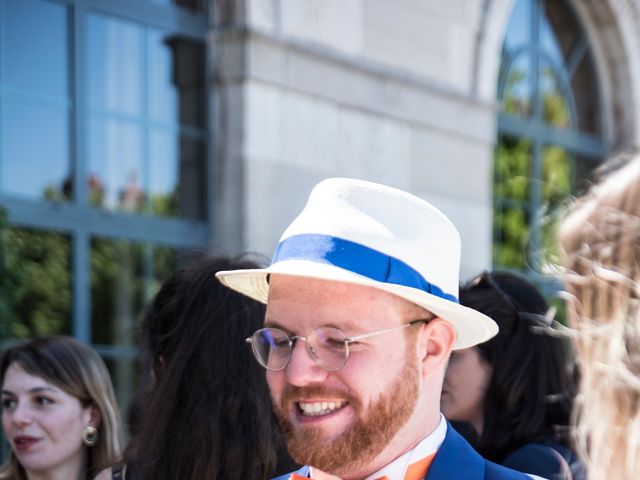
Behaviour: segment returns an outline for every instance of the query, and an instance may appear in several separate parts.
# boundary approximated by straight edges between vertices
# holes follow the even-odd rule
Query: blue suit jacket
[[[486,460],[479,455],[452,427],[448,424],[446,436],[431,465],[425,480],[532,480],[528,475],[506,468]],[[303,477],[308,476],[309,466],[305,466],[295,472]],[[292,473],[277,477],[273,480],[287,480]]]

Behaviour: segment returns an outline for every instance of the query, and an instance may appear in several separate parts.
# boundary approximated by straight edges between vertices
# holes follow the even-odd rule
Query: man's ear
[[[446,367],[452,348],[454,342],[457,336],[455,328],[449,322],[437,317],[424,325],[419,333],[419,337],[417,347],[417,352],[422,363],[422,371],[425,378],[437,372],[443,372]]]

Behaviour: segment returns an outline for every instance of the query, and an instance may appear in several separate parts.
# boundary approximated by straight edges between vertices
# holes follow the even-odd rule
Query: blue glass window
[[[89,167],[86,173],[88,183],[98,187],[99,195],[90,187],[85,194],[93,207],[169,217],[183,217],[202,220],[206,215],[203,179],[205,178],[204,148],[197,148],[204,140],[204,62],[205,56],[202,42],[177,34],[99,15],[90,15],[88,23],[87,76],[89,83]]]
[[[70,99],[69,36],[68,10],[64,5],[39,0],[6,0],[2,5],[0,29],[3,34],[3,68],[0,74],[1,95],[0,100],[2,127],[0,134],[0,191],[27,198],[65,201],[64,186],[69,179],[71,170],[70,139],[70,127],[71,103]]]

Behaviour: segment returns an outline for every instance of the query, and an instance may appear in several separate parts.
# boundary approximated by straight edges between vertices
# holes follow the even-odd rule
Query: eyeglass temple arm
[[[376,331],[356,336],[350,337],[346,337],[344,341],[347,343],[352,343],[356,341],[364,339],[383,333],[394,330],[411,326],[415,325],[419,323],[426,323],[432,320],[436,316],[433,316],[429,318],[415,320],[405,324]]]

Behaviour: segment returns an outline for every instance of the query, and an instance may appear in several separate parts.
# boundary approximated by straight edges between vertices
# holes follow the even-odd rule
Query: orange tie
[[[405,475],[404,480],[423,480],[426,476],[432,462],[435,456],[435,453],[431,455],[426,457],[421,460],[410,465],[407,469]]]
[[[426,476],[432,462],[435,456],[435,453],[422,459],[412,464],[408,467],[403,480],[423,480]],[[300,475],[293,473],[289,478],[289,480],[309,480],[309,478],[300,476]],[[377,480],[389,480],[387,476],[383,476],[376,479]]]

